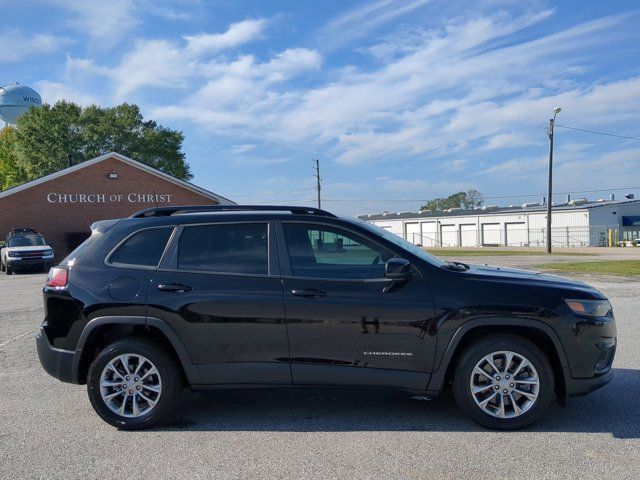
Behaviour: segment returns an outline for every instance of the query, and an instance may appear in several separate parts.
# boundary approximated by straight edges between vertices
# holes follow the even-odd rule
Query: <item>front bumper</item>
[[[37,350],[41,365],[48,374],[64,382],[78,384],[77,369],[74,359],[76,352],[67,350],[59,349],[52,346],[43,328],[41,326],[36,334],[36,342]]]
[[[35,267],[52,266],[54,262],[54,257],[50,256],[48,257],[22,258],[20,257],[6,257],[6,262],[12,269],[25,268]]]
[[[611,381],[614,375],[613,369],[610,369],[606,372],[591,378],[583,378],[577,379],[567,376],[565,379],[567,396],[582,396],[602,387]]]

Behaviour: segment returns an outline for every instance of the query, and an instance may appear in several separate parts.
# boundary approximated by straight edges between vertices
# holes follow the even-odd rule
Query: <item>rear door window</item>
[[[178,243],[178,254],[177,263],[178,269],[185,270],[208,272],[268,275],[268,223],[246,223],[244,224],[220,224],[188,226],[184,228]]]
[[[153,267],[157,267],[164,251],[168,240],[173,228],[171,227],[159,228],[143,230],[136,233],[130,237],[113,253],[109,259],[110,263],[136,266]]]

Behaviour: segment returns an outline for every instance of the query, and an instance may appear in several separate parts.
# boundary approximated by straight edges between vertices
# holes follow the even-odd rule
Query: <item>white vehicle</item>
[[[0,250],[0,270],[5,271],[8,276],[17,270],[35,269],[47,271],[53,266],[54,260],[54,254],[53,250],[46,242],[44,237],[35,230],[30,228],[16,228],[11,231],[7,237],[6,242],[6,246]]]

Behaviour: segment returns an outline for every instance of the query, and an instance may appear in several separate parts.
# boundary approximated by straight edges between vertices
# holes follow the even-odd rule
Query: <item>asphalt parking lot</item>
[[[571,400],[566,409],[554,406],[540,423],[526,431],[502,433],[487,431],[475,425],[459,411],[449,396],[429,401],[416,400],[401,392],[363,390],[345,391],[326,389],[280,391],[266,390],[227,391],[208,394],[184,394],[170,422],[150,431],[126,432],[116,430],[100,420],[90,406],[84,387],[64,384],[48,376],[39,366],[33,335],[43,316],[40,288],[46,278],[44,274],[0,276],[0,479],[42,478],[220,478],[366,479],[509,478],[597,478],[640,479],[640,320],[638,314],[639,280],[605,277],[580,277],[609,295],[618,321],[619,345],[614,365],[616,376],[610,384],[588,396]],[[519,266],[517,257],[491,257],[487,263]],[[485,263],[483,258],[467,259],[471,263]]]

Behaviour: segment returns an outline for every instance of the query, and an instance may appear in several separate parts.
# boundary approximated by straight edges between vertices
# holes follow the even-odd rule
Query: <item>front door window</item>
[[[285,236],[293,275],[301,277],[318,278],[367,279],[385,278],[385,262],[392,257],[391,253],[380,247],[350,232],[328,226],[289,223],[284,225]]]

